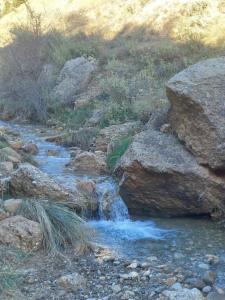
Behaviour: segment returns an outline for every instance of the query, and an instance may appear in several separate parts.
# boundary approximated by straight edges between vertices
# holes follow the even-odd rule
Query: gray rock
[[[216,292],[212,292],[208,294],[207,299],[208,300],[225,300],[225,295],[224,294],[220,294]]]
[[[115,169],[115,174],[120,180],[120,194],[126,203],[131,214],[136,215],[159,216],[181,216],[205,214],[213,213],[219,202],[222,208],[225,204],[225,179],[214,175],[207,169],[199,165],[193,155],[184,148],[174,136],[152,130],[148,130],[137,134],[126,153],[122,156]]]
[[[224,104],[225,100],[225,57],[221,57],[202,61],[186,69],[173,77],[167,84],[167,95],[171,104],[170,115],[170,123],[180,139],[185,142],[186,147],[195,155],[200,164],[206,165],[215,170],[225,169],[225,108]]]
[[[176,291],[171,291],[167,290],[163,292],[163,294],[166,298],[166,300],[204,300],[204,298],[202,294],[199,290],[195,288],[190,290],[190,289],[183,288],[183,289]]]
[[[116,284],[117,285],[112,285],[111,288],[113,292],[113,293],[117,294],[118,293],[122,290],[121,286]]]
[[[37,250],[41,246],[42,240],[42,233],[40,227],[38,223],[27,219],[21,216],[15,216],[6,219],[0,222],[0,243],[7,245],[13,246],[19,249],[26,250]]]
[[[216,273],[211,271],[206,271],[202,278],[202,280],[203,280],[205,284],[209,285],[213,285],[216,279]]]
[[[71,273],[73,274],[66,275],[59,278],[57,282],[58,282],[59,286],[67,290],[67,291],[74,292],[80,289],[84,289],[86,288],[87,280],[81,275],[77,273]]]
[[[96,64],[90,61],[83,57],[77,57],[79,58],[72,59],[66,62],[59,75],[57,79],[57,84],[52,93],[52,97],[58,100],[60,104],[67,103],[71,103],[75,100],[74,97],[77,93],[84,89],[88,83],[91,77],[91,75],[96,69]]]
[[[210,286],[206,286],[202,289],[203,293],[209,294],[207,293],[211,292],[212,288],[211,286]]]
[[[60,200],[60,201],[64,200],[68,198],[69,194],[64,188],[57,183],[50,177],[44,173],[34,166],[27,163],[21,164],[19,168],[12,174],[10,182],[10,189],[13,195],[20,195],[34,197],[44,197],[48,199],[56,200]]]
[[[1,221],[7,218],[8,216],[7,212],[0,208],[0,221]]]
[[[108,167],[106,162],[106,158],[103,152],[99,151],[97,151],[94,153],[86,151],[85,151],[75,156],[75,158],[71,160],[67,166],[73,170],[80,173],[81,174],[101,175],[105,175],[109,173]]]
[[[113,151],[114,143],[115,143],[124,137],[126,137],[140,131],[141,127],[141,126],[140,122],[127,122],[127,123],[116,125],[112,125],[108,127],[101,129],[98,134],[96,140],[96,150],[99,150],[105,152],[110,153]]]
[[[13,214],[15,214],[17,210],[21,207],[22,201],[21,199],[7,199],[9,200],[5,200],[3,205],[5,210],[10,213]]]

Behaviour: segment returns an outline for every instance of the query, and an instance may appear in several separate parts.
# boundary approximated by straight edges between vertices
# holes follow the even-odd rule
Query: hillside
[[[0,42],[2,46],[0,56],[5,79],[8,84],[11,73],[15,74],[15,55],[17,56],[16,61],[21,61],[23,68],[34,75],[34,82],[39,75],[44,64],[53,64],[56,68],[56,76],[66,61],[79,56],[92,57],[98,61],[99,68],[85,92],[94,99],[94,104],[91,109],[102,107],[106,103],[100,99],[107,99],[106,116],[103,122],[108,124],[141,117],[156,107],[166,103],[164,87],[166,81],[172,76],[189,65],[205,58],[223,55],[225,47],[225,0],[194,0],[190,1],[184,0],[147,0],[112,1],[101,0],[93,1],[89,0],[81,1],[52,1],[42,0],[40,1],[29,1],[29,10],[24,4],[14,9],[0,19]],[[10,112],[14,114],[15,106],[9,103],[17,103],[13,96],[5,101],[2,96],[2,101]],[[66,123],[70,124],[75,117],[70,111],[67,119],[64,114],[56,117],[62,121],[62,126]],[[116,105],[118,93],[123,99],[123,112],[118,112]],[[49,97],[42,100],[45,110],[49,111]],[[23,103],[16,104],[18,112],[22,109],[22,114],[30,114],[23,109]],[[57,106],[57,99],[50,99],[53,106]],[[38,43],[33,34],[38,32]],[[31,39],[36,41],[38,45],[32,45]],[[13,93],[20,96],[21,92],[17,90]],[[72,102],[80,97],[74,95]],[[13,82],[9,88],[16,87]],[[43,118],[35,115],[36,120]],[[36,87],[38,94],[41,87]],[[2,86],[6,89],[3,79]],[[9,53],[14,53],[11,59]],[[34,106],[30,100],[29,106]],[[82,93],[82,99],[86,97]],[[132,101],[132,107],[128,104]],[[32,62],[35,61],[35,68]],[[16,78],[14,82],[19,82]],[[7,94],[7,90],[3,94]],[[90,111],[86,115],[90,115]]]

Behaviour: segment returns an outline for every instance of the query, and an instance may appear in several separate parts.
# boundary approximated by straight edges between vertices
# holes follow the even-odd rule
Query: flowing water
[[[157,259],[160,264],[167,263],[175,268],[179,266],[199,274],[204,271],[201,264],[206,262],[206,255],[216,255],[220,257],[220,263],[211,268],[216,271],[218,276],[217,281],[218,286],[225,287],[225,235],[223,231],[219,229],[217,225],[205,219],[161,219],[135,220],[129,217],[127,208],[117,191],[117,185],[111,177],[95,177],[87,175],[85,176],[80,176],[71,171],[67,170],[64,166],[70,161],[70,153],[68,149],[45,141],[47,135],[46,131],[38,127],[27,125],[17,125],[8,123],[0,122],[0,125],[8,126],[19,131],[24,141],[33,141],[39,148],[39,152],[36,158],[40,169],[48,174],[61,184],[68,188],[75,188],[76,179],[94,179],[97,183],[97,190],[99,202],[99,219],[89,221],[90,225],[94,227],[98,233],[98,237],[99,241],[115,250],[119,255],[144,261],[148,259]],[[106,193],[113,199],[110,214],[110,220],[107,219],[102,208],[103,200]],[[57,156],[48,155],[49,150],[57,152]]]

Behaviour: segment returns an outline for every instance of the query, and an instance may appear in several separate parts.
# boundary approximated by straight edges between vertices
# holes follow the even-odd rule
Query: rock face
[[[101,150],[99,151],[107,152],[108,145],[112,142],[116,140],[120,139],[136,132],[140,131],[141,125],[139,122],[128,122],[128,123],[116,125],[113,125],[102,129],[99,133],[96,140],[96,150]]]
[[[179,143],[175,137],[152,130],[147,130],[137,135],[130,147],[121,159],[115,170],[115,174],[121,179],[120,184],[120,193],[128,206],[131,213],[135,215],[162,216],[182,216],[208,214],[213,215],[216,208],[225,205],[225,179],[217,176],[204,167],[198,165],[194,157]]]
[[[72,103],[74,100],[74,95],[81,91],[86,86],[90,79],[91,75],[96,68],[95,63],[91,62],[83,57],[78,57],[78,58],[67,61],[61,71],[59,76],[57,80],[58,84],[53,91],[53,97],[57,99],[61,103]]]
[[[63,200],[69,197],[67,192],[51,178],[46,174],[41,171],[37,168],[32,165],[25,163],[26,164],[21,164],[19,168],[12,174],[10,182],[10,187],[12,194],[17,195],[21,195],[31,197],[44,197],[48,199],[57,200]]]
[[[171,103],[170,118],[170,122],[173,128],[176,132],[180,140],[184,141],[186,146],[196,157],[200,164],[206,165],[215,170],[225,170],[225,82],[225,57],[218,58],[206,60],[196,64],[186,69],[173,77],[167,84],[167,94],[168,98]]]
[[[25,250],[35,250],[39,248],[41,244],[42,240],[42,235],[39,224],[36,222],[27,219],[21,216],[15,216],[6,219],[0,222],[0,243],[7,245],[13,246],[20,249]]]
[[[95,153],[85,151],[79,154],[73,159],[70,162],[67,166],[74,170],[74,171],[78,172],[82,174],[99,175],[104,175],[108,173],[108,169],[104,153],[100,151],[96,151]]]

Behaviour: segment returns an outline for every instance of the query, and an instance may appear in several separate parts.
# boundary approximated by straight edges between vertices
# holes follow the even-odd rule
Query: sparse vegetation
[[[80,245],[87,245],[88,241],[90,241],[89,229],[87,225],[74,211],[70,209],[64,204],[45,200],[30,199],[28,200],[24,200],[21,208],[20,213],[27,218],[39,222],[40,224],[44,239],[43,242],[44,249],[48,252],[55,253],[59,252],[60,250],[68,244],[70,244],[76,247]]]
[[[41,121],[51,118],[59,120],[63,127],[75,129],[81,128],[91,115],[93,108],[104,106],[105,115],[101,121],[100,128],[110,125],[140,118],[144,111],[152,110],[153,106],[167,102],[164,87],[166,81],[176,73],[199,60],[224,54],[224,15],[222,0],[216,0],[214,7],[214,14],[210,14],[212,3],[207,0],[192,1],[184,7],[180,1],[174,0],[174,4],[169,10],[161,7],[160,1],[156,5],[154,11],[148,1],[135,1],[131,4],[124,4],[118,9],[118,0],[106,5],[104,0],[98,2],[92,13],[99,16],[93,21],[88,14],[90,3],[85,1],[76,7],[75,14],[63,14],[59,17],[54,14],[54,3],[50,4],[43,0],[45,10],[51,9],[53,13],[49,20],[45,17],[44,12],[31,1],[26,5],[28,20],[17,26],[11,31],[11,42],[0,50],[1,77],[0,75],[1,99],[5,100],[5,110],[14,115],[23,116],[32,120]],[[56,69],[56,77],[65,62],[70,59],[78,56],[93,57],[99,61],[99,73],[91,80],[90,87],[97,85],[102,93],[94,98],[93,104],[74,111],[70,106],[61,108],[57,107],[57,100],[52,98],[49,90],[37,81],[44,64],[53,64]],[[110,17],[111,21],[109,27],[108,18],[104,18],[101,11],[102,4],[106,14],[108,9],[116,12]],[[63,3],[59,2],[57,7],[64,7]],[[157,19],[160,11],[161,20]],[[72,0],[70,4],[72,8],[74,4]],[[176,20],[170,18],[177,16]],[[143,12],[143,18],[139,17]],[[120,20],[119,16],[123,16]]]
[[[127,136],[114,143],[114,146],[111,152],[108,156],[107,159],[107,163],[110,169],[113,169],[115,166],[117,162],[122,156],[126,151],[131,143],[133,138],[131,137],[133,136]]]

